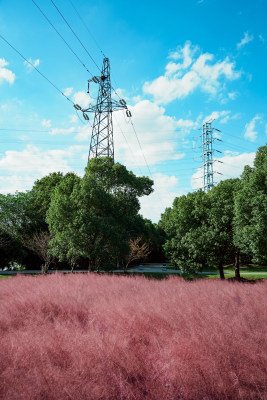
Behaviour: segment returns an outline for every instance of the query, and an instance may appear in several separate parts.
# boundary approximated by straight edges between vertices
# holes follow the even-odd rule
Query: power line
[[[93,75],[83,62],[79,57],[68,43],[56,28],[46,15],[41,9],[38,5],[34,0],[32,0],[32,1],[44,17],[56,32],[64,42],[66,45],[78,60],[86,70],[89,74],[93,76]]]
[[[83,25],[84,25],[85,29],[86,29],[93,40],[98,48],[101,54],[104,58],[106,57],[99,45],[94,36],[85,23],[77,9],[74,5],[71,0],[69,0],[70,3],[73,8],[78,16]]]
[[[36,67],[20,53],[17,49],[0,34],[0,36],[13,50],[33,68],[46,80],[62,95],[69,101],[74,105],[74,102],[67,96],[49,79]]]
[[[150,174],[151,179],[153,180],[152,174],[148,164],[145,156],[140,142],[136,131],[134,125],[132,121],[132,118],[130,118],[130,122],[136,137],[138,143],[142,154],[146,164],[148,170]],[[164,207],[161,197],[160,197],[158,192],[156,192],[157,195],[160,201],[163,208],[164,208]]]
[[[61,16],[70,29],[77,39],[87,53],[98,69],[101,73],[101,69],[100,68],[95,61],[84,45],[74,31],[63,15],[53,1],[54,0],[50,0]],[[70,3],[77,14],[79,18],[90,35],[93,39],[100,52],[104,58],[107,58],[102,50],[99,45],[94,36],[85,23],[82,18],[78,11],[71,1],[72,0],[69,0]],[[116,91],[112,85],[111,88],[120,100],[122,100],[120,96]]]
[[[128,147],[130,151],[130,153],[132,156],[133,157],[134,152],[132,150],[128,142],[126,137],[123,132],[121,127],[117,119],[115,118],[117,117],[114,117],[121,133],[123,136],[125,140],[126,144]],[[141,170],[138,166],[140,174],[142,174]]]
[[[56,5],[53,0],[50,0],[53,5],[56,9],[57,11],[65,22],[74,35],[86,52],[92,61],[101,73],[101,70],[91,55],[86,48],[77,35],[74,31],[71,26],[61,12]]]

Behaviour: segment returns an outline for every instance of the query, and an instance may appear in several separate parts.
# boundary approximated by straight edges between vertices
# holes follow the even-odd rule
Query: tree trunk
[[[240,253],[238,250],[235,255],[235,278],[240,279]]]
[[[223,267],[223,264],[221,263],[220,262],[219,267],[220,279],[225,279]]]
[[[92,264],[91,260],[89,260],[88,267],[88,272],[91,272],[92,268]]]
[[[47,274],[48,268],[49,268],[49,264],[46,264],[46,263],[42,265],[41,268],[43,274]]]

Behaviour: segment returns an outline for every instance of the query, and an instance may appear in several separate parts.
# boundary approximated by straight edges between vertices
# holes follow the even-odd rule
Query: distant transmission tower
[[[110,156],[114,161],[114,148],[113,131],[112,112],[118,110],[125,109],[127,117],[131,117],[131,113],[124,99],[117,101],[111,98],[111,93],[112,89],[110,77],[110,63],[109,59],[105,57],[103,61],[101,76],[94,76],[92,79],[88,80],[88,93],[90,93],[90,83],[93,82],[99,85],[97,103],[83,110],[79,105],[75,104],[74,107],[78,110],[82,110],[85,120],[89,120],[87,113],[92,112],[94,113],[94,119],[92,129],[92,133],[88,161],[92,158]]]
[[[218,138],[213,138],[213,131],[215,130],[221,132],[217,129],[212,127],[212,122],[205,122],[202,126],[202,133],[201,138],[202,146],[201,144],[202,152],[202,158],[203,178],[204,182],[203,186],[203,190],[206,192],[210,191],[214,185],[214,178],[213,163],[214,165],[213,155],[214,151],[221,152],[213,149],[213,144],[214,140],[222,141]],[[217,160],[215,161],[222,163],[221,161]],[[215,172],[221,175],[221,173]]]

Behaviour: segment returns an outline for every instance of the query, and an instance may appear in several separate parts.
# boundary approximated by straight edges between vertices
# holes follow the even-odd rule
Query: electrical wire
[[[145,156],[140,142],[136,131],[133,123],[132,118],[130,118],[131,124],[132,127],[136,137],[138,143],[142,154],[146,165],[150,175],[150,176],[153,181],[152,173],[150,169]],[[158,192],[156,192],[157,195],[160,201],[163,208],[164,208],[164,207],[161,197],[160,197]]]
[[[44,17],[55,31],[63,41],[70,50],[78,60],[81,64],[92,77],[93,75],[83,62],[79,57],[68,43],[56,28],[46,15],[34,0],[32,0],[32,1]]]
[[[91,55],[86,48],[77,35],[74,31],[71,26],[61,12],[58,8],[53,0],[50,0],[53,5],[56,9],[57,11],[65,22],[74,35],[86,52],[92,61],[100,72],[101,74],[101,70]]]
[[[128,142],[126,137],[123,132],[121,127],[117,119],[116,120],[116,116],[115,119],[120,131],[123,136],[125,140],[126,144],[128,147],[130,151],[130,153],[132,156],[133,157],[134,152],[132,150]],[[140,173],[142,176],[142,172],[139,166],[138,168]]]
[[[105,59],[106,57],[99,45],[94,36],[85,23],[77,9],[74,5],[71,0],[69,0],[69,2],[78,16],[83,25],[84,25],[85,29],[86,29],[93,40],[98,48],[101,54]]]
[[[36,67],[19,52],[11,43],[0,34],[1,39],[5,41],[13,50],[33,68],[46,80],[62,95],[69,101],[74,105],[74,102],[67,96],[48,78]]]
[[[66,19],[53,0],[50,0],[60,15],[74,35],[86,52],[95,65],[99,71],[101,74],[102,72],[100,68],[85,46],[81,41],[78,36],[74,31],[71,26]],[[78,11],[70,0],[69,1],[70,3],[74,9],[78,16],[81,21],[95,42],[99,50],[103,56],[105,59],[106,57],[104,53],[101,49],[93,35],[84,22]],[[120,100],[122,100],[120,96],[113,87],[112,85],[111,88]]]

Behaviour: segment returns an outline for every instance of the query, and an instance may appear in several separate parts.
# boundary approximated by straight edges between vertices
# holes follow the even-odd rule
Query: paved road
[[[166,274],[164,273],[173,274],[181,274],[182,272],[181,270],[173,269],[167,269],[164,265],[163,263],[151,263],[147,264],[144,264],[127,270],[128,272],[141,273],[147,272],[148,273],[161,273]],[[217,272],[196,272],[199,274],[217,274]],[[115,272],[122,272],[124,271],[119,269],[114,271]],[[167,265],[169,264],[164,264]]]

